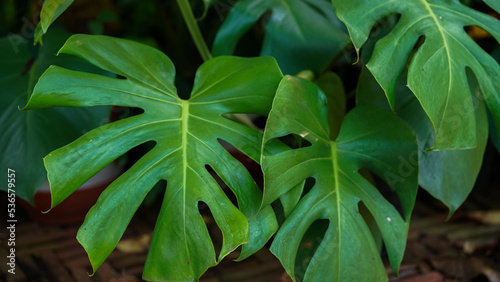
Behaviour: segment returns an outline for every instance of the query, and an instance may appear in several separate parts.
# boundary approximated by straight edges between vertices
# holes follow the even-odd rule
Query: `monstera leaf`
[[[177,95],[174,83],[175,69],[169,58],[156,49],[130,41],[102,36],[75,35],[68,40],[60,52],[79,56],[97,66],[126,79],[113,79],[53,66],[41,77],[27,106],[28,109],[58,106],[83,107],[108,104],[142,108],[144,113],[108,124],[88,133],[72,143],[51,153],[44,159],[52,191],[52,206],[57,205],[83,183],[109,163],[135,146],[152,140],[157,144],[103,192],[95,206],[89,211],[77,237],[88,253],[94,270],[98,268],[116,245],[133,215],[150,189],[160,180],[167,180],[167,187],[144,270],[144,278],[152,280],[196,280],[207,268],[216,264],[214,247],[198,209],[199,201],[208,205],[224,237],[219,260],[240,245],[249,242],[243,246],[242,257],[247,256],[262,246],[276,230],[278,224],[270,207],[260,211],[261,193],[245,167],[220,145],[219,139],[227,142],[255,160],[259,160],[262,133],[226,118],[223,114],[238,113],[251,113],[267,115],[276,89],[282,75],[274,59],[267,57],[250,59],[231,57],[221,57],[207,62],[198,69],[191,96],[188,100],[182,100]],[[212,168],[237,197],[238,209],[230,200],[208,171],[208,167]]]
[[[418,169],[410,173],[402,170],[401,161],[409,157],[417,148],[416,138],[409,127],[392,113],[371,106],[357,107],[346,115],[338,137],[335,141],[330,140],[325,96],[311,82],[287,76],[282,81],[277,91],[265,130],[263,148],[274,139],[291,134],[301,136],[312,145],[275,154],[263,151],[262,162],[265,179],[263,206],[271,203],[307,178],[315,178],[315,184],[301,199],[280,228],[270,249],[280,260],[291,277],[295,278],[295,262],[298,248],[302,238],[310,226],[319,219],[329,220],[329,225],[323,239],[308,266],[305,276],[305,281],[377,281],[388,280],[379,252],[369,228],[360,211],[361,205],[368,209],[378,226],[383,238],[392,267],[396,272],[402,259],[408,228],[408,222],[416,196]],[[399,199],[402,211],[387,201],[377,189],[358,172],[362,168],[366,168],[379,176],[393,188]]]
[[[265,28],[266,32],[260,55],[270,55],[275,57],[284,73],[291,74],[296,74],[302,70],[309,69],[315,72],[321,72],[329,63],[343,48],[348,42],[348,35],[342,30],[343,26],[336,17],[333,9],[328,1],[320,0],[246,0],[240,2],[233,7],[228,17],[218,32],[213,47],[213,56],[232,54],[239,40],[267,11],[271,11],[270,19]]]
[[[376,21],[389,14],[397,13],[402,15],[398,23],[389,34],[377,42],[373,55],[367,66],[384,90],[391,107],[395,108],[395,90],[397,78],[402,71],[413,48],[422,35],[425,39],[411,59],[406,86],[414,93],[433,124],[435,133],[434,150],[475,148],[476,144],[476,124],[471,93],[467,84],[466,68],[470,68],[479,82],[480,88],[496,126],[500,127],[500,67],[497,62],[468,36],[463,27],[475,25],[487,31],[498,41],[500,40],[500,21],[490,16],[474,10],[462,4],[457,0],[420,0],[416,1],[396,0],[331,0],[340,19],[347,25],[354,45],[358,49],[365,43],[372,27]],[[498,1],[485,1],[500,13]],[[486,123],[479,126],[486,127]]]
[[[82,109],[63,108],[63,107],[24,112],[18,109],[26,104],[37,80],[47,67],[52,64],[69,65],[80,70],[104,74],[105,72],[76,57],[66,55],[56,56],[57,51],[70,35],[58,29],[54,29],[47,34],[44,46],[30,47],[30,43],[20,36],[14,35],[0,39],[0,87],[2,91],[0,97],[0,131],[5,133],[0,136],[0,170],[5,171],[10,168],[14,170],[19,180],[16,184],[16,195],[32,203],[34,195],[47,179],[46,172],[43,166],[43,157],[51,151],[68,143],[100,125],[107,123],[110,113],[110,107],[98,107]],[[0,189],[7,191],[7,182],[0,184]]]
[[[396,90],[397,95],[395,112],[412,127],[417,135],[419,146],[418,154],[414,153],[414,158],[410,158],[406,164],[407,171],[419,166],[419,185],[449,208],[451,216],[466,199],[473,188],[480,171],[488,138],[488,127],[483,126],[488,122],[486,109],[476,83],[474,79],[469,80],[472,87],[476,125],[477,146],[473,149],[457,150],[431,151],[425,150],[434,144],[434,134],[432,124],[411,91],[405,86],[404,75],[398,79]],[[376,105],[389,111],[389,106],[382,90],[373,77],[367,70],[363,69],[359,79],[356,97],[358,105],[367,104]]]
[[[49,27],[68,7],[72,4],[74,0],[46,0],[43,5],[40,14],[40,21],[36,28],[34,38],[34,43],[42,42],[42,36],[47,33]]]

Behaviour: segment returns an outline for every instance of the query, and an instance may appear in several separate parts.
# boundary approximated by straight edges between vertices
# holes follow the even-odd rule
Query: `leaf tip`
[[[102,263],[102,261],[96,261],[92,259],[91,254],[87,248],[87,245],[85,244],[85,240],[83,240],[81,235],[82,230],[87,230],[87,228],[82,227],[85,225],[82,225],[78,231],[76,238],[78,242],[84,249],[87,255],[91,265],[92,269],[92,273],[87,272],[87,274],[89,277],[93,277],[98,269]]]
[[[46,214],[50,212],[52,210],[53,206],[51,204],[51,206],[48,210],[44,211],[41,211],[42,214]]]

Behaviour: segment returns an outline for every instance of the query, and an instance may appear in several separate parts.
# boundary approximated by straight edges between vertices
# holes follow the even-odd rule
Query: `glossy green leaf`
[[[207,269],[243,243],[242,258],[259,249],[270,237],[278,227],[271,207],[259,211],[262,194],[245,167],[223,148],[218,139],[226,141],[254,160],[259,161],[262,134],[258,131],[223,117],[226,113],[251,113],[267,115],[276,89],[282,75],[274,59],[268,57],[252,58],[221,57],[204,63],[197,72],[191,96],[187,101],[178,98],[174,84],[175,69],[170,59],[158,50],[135,42],[103,36],[75,35],[68,40],[60,52],[80,56],[95,65],[121,76],[126,79],[113,79],[52,66],[41,78],[27,107],[34,108],[65,105],[80,107],[109,104],[143,108],[143,114],[117,121],[90,132],[74,142],[49,154],[44,160],[52,187],[53,206],[57,204],[70,194],[82,183],[115,159],[137,145],[153,140],[157,144],[103,192],[95,206],[89,212],[76,237],[88,253],[95,271],[115,247],[136,210],[150,189],[160,180],[167,180],[167,187],[144,270],[144,278],[150,280],[195,280]],[[211,239],[198,209],[199,201],[208,205],[224,237],[222,249],[217,261]],[[205,167],[210,166],[237,197],[238,207],[233,204]]]
[[[330,130],[330,138],[335,139],[338,135],[346,110],[346,100],[344,88],[339,76],[332,72],[326,72],[318,78],[313,81],[325,95],[327,103],[328,113],[328,123]],[[303,192],[305,183],[301,183],[295,188],[280,197],[280,201],[283,207],[285,216],[288,216],[300,199]]]
[[[341,125],[343,120],[346,113],[346,97],[345,92],[342,81],[339,76],[332,72],[326,72],[313,82],[323,91],[326,96],[327,100],[328,114],[328,123],[330,130],[330,139],[336,139],[340,131]]]
[[[463,27],[477,25],[491,34],[496,40],[500,42],[500,21],[488,15],[479,12],[462,4],[457,0],[354,0],[350,1],[332,0],[339,18],[347,25],[354,45],[358,50],[365,43],[372,27],[379,19],[390,14],[401,14],[400,20],[389,34],[377,42],[372,56],[367,66],[384,90],[392,109],[395,109],[395,91],[397,78],[403,70],[411,52],[420,37],[424,38],[416,53],[411,57],[406,84],[414,93],[433,124],[436,137],[433,146],[434,150],[475,148],[476,144],[476,125],[473,102],[467,81],[466,69],[470,68],[477,78],[488,108],[492,114],[496,126],[500,127],[500,66],[496,61],[469,37]],[[500,11],[495,1],[488,1],[491,7]],[[486,127],[485,123],[479,126]]]
[[[30,202],[36,192],[47,179],[46,172],[43,166],[43,157],[51,151],[68,143],[96,127],[107,123],[110,112],[110,107],[101,107],[84,109],[64,108],[55,108],[24,112],[18,109],[27,103],[34,85],[44,70],[51,64],[72,65],[76,68],[83,70],[103,73],[102,71],[77,58],[64,55],[56,56],[57,51],[68,38],[68,34],[55,29],[47,34],[45,45],[32,51],[30,43],[20,36],[14,35],[0,39],[0,87],[2,91],[0,97],[0,129],[2,133],[0,137],[0,167],[2,172],[10,168],[16,171],[16,195]],[[7,191],[7,182],[0,183],[0,189]]]
[[[294,267],[298,248],[302,238],[310,225],[319,219],[329,220],[329,227],[305,274],[305,281],[385,281],[387,277],[379,252],[368,226],[358,210],[361,201],[373,216],[382,234],[392,267],[396,272],[402,259],[408,230],[408,222],[416,195],[418,170],[408,173],[401,171],[401,162],[417,149],[416,137],[408,126],[393,114],[374,107],[357,107],[346,115],[338,138],[332,142],[330,138],[325,95],[313,84],[304,80],[287,76],[280,82],[264,134],[264,150],[270,141],[289,134],[300,135],[312,144],[308,147],[288,150],[277,154],[270,154],[263,150],[262,160],[265,182],[263,205],[269,204],[309,177],[313,177],[316,182],[309,192],[303,197],[278,231],[270,250],[278,257],[291,277],[295,277]],[[404,217],[358,171],[362,168],[366,168],[379,176],[393,188],[399,199]]]
[[[240,38],[267,12],[272,12],[265,27],[265,35],[263,44],[260,54],[264,56],[270,55],[275,57],[284,73],[291,74],[296,74],[304,69],[308,69],[318,73],[326,67],[335,56],[339,54],[348,42],[348,35],[342,30],[343,26],[336,17],[333,9],[328,1],[320,0],[246,0],[238,3],[233,7],[228,17],[218,32],[214,42],[213,51],[213,56],[233,54]]]
[[[68,7],[72,4],[74,0],[45,0],[40,13],[40,21],[36,28],[34,38],[36,39],[34,40],[35,44],[38,42],[42,42],[42,36],[47,33],[49,27]]]
[[[488,138],[487,116],[485,106],[476,86],[474,92],[473,102],[476,121],[476,129],[477,145],[475,149],[457,150],[433,151],[426,151],[434,142],[434,134],[432,124],[423,110],[418,101],[405,85],[404,76],[399,79],[396,89],[397,96],[395,112],[411,126],[417,135],[419,144],[419,151],[406,164],[406,170],[411,170],[419,166],[419,185],[449,208],[451,216],[466,199],[473,188],[481,167]],[[370,73],[364,68],[359,80],[357,92],[357,104],[371,104],[389,110],[389,106],[382,90]],[[471,81],[471,85],[478,84]]]

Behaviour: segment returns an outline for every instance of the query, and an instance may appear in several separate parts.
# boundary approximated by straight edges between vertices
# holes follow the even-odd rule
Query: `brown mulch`
[[[419,281],[429,282],[438,281],[500,281],[500,192],[499,185],[489,185],[489,190],[474,192],[469,199],[450,220],[446,221],[447,214],[445,208],[426,193],[420,193],[413,215],[406,252],[398,277],[393,277],[389,268],[390,281],[410,282]],[[102,265],[92,278],[87,274],[92,272],[87,256],[75,238],[79,225],[67,225],[57,226],[40,224],[20,215],[16,231],[16,275],[7,274],[8,265],[0,263],[0,281],[7,281],[134,281],[142,281],[141,277],[149,243],[156,219],[149,216],[146,208],[141,208],[132,221],[117,248]],[[232,261],[238,254],[234,253],[225,258],[218,266],[210,269],[203,276],[200,281],[239,281],[291,281],[284,271],[279,262],[266,248],[246,260],[238,263]],[[0,257],[5,258],[8,250],[5,244],[8,234],[3,227],[0,231]],[[221,238],[215,235],[213,239],[220,242]],[[209,223],[209,228],[215,228]]]
[[[391,276],[390,281],[411,282],[422,281],[426,282],[443,281],[483,281],[500,282],[500,214],[499,197],[492,197],[488,199],[479,198],[474,195],[456,212],[450,220],[446,222],[447,212],[437,201],[426,195],[426,202],[420,200],[417,204],[411,221],[408,240],[404,258],[397,278]],[[387,267],[388,273],[393,272]],[[495,194],[499,196],[500,189]],[[484,209],[489,207],[497,209]],[[442,211],[436,214],[436,210]]]

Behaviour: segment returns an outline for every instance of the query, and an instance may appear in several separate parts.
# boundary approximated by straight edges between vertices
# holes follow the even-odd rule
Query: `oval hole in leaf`
[[[299,201],[301,199],[306,196],[307,193],[313,188],[316,183],[316,178],[310,177],[305,180],[303,185],[299,185],[280,197],[280,201],[275,201],[275,205],[272,207],[275,209],[279,222],[282,223],[286,216],[290,215],[293,210]]]
[[[112,106],[111,111],[110,117],[109,118],[109,122],[113,122],[137,115],[144,113],[144,110],[140,108],[134,108],[118,106]]]
[[[497,48],[498,44],[495,39],[495,38],[490,35],[490,33],[489,33],[480,27],[475,25],[465,26],[464,29],[466,32],[485,52],[490,53],[496,48]]]
[[[360,201],[358,204],[358,211],[361,215],[368,226],[370,230],[371,235],[372,235],[379,252],[382,252],[383,244],[383,239],[379,228],[373,216],[368,209],[364,203]]]
[[[124,158],[125,165],[125,169],[127,170],[131,167],[140,159],[153,149],[156,145],[156,141],[148,141],[132,148],[125,154],[120,157],[120,158]]]
[[[301,198],[305,196],[312,188],[316,183],[316,179],[312,177],[308,177],[310,178],[307,178],[305,183],[303,192],[302,193]]]
[[[216,257],[219,257],[222,248],[223,240],[223,236],[222,232],[216,223],[209,207],[206,203],[202,201],[198,201],[198,208],[199,212],[203,219],[207,227],[207,229],[215,249]]]
[[[263,131],[264,128],[266,123],[267,118],[263,116],[257,114],[237,113],[233,113],[229,114],[222,114],[222,117],[226,118],[233,121],[243,124],[244,124],[250,127],[258,130]]]
[[[149,192],[143,202],[143,205],[147,206],[151,206],[153,204],[159,199],[163,198],[164,193],[166,188],[167,182],[166,180],[160,180]],[[159,210],[158,213],[154,213],[159,215]]]
[[[329,224],[329,220],[323,219],[319,219],[312,223],[304,235],[299,246],[297,253],[295,264],[295,275],[297,281],[303,281],[307,268],[316,251],[320,245],[328,228]]]
[[[238,204],[236,196],[231,190],[228,186],[219,176],[210,165],[205,165],[205,167],[207,170],[211,175],[217,182],[222,189],[225,194],[230,201],[237,207],[238,207]]]
[[[223,140],[218,138],[218,142],[237,160],[244,165],[249,172],[252,177],[259,188],[263,189],[263,174],[259,164],[229,143]]]
[[[363,168],[359,170],[360,174],[375,187],[377,188],[380,193],[388,202],[392,204],[404,219],[404,215],[402,205],[395,191],[382,179],[374,173],[372,173],[368,170]]]
[[[279,139],[280,140],[284,143],[286,144],[293,149],[308,147],[309,147],[313,144],[306,139],[296,134],[291,134],[284,136]]]

